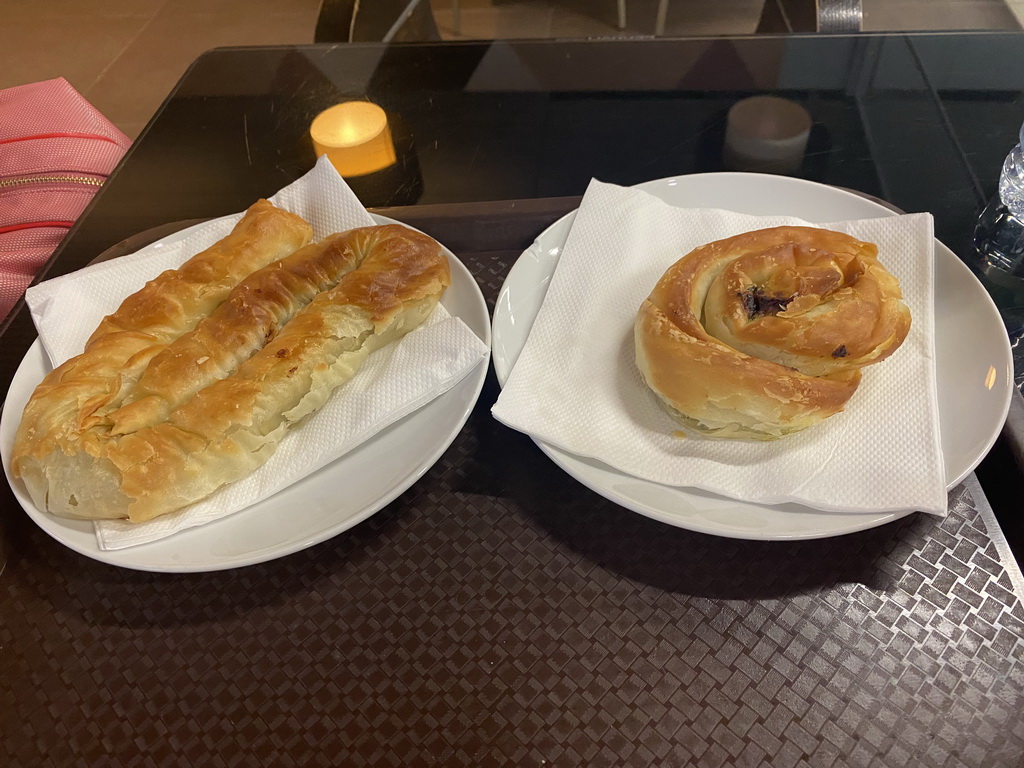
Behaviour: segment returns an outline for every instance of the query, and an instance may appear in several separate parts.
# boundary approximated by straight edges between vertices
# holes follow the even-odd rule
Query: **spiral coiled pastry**
[[[699,247],[668,268],[640,309],[634,327],[637,364],[650,388],[686,427],[709,436],[770,440],[807,428],[842,410],[859,385],[862,367],[886,359],[904,342],[911,324],[910,311],[902,301],[898,280],[879,263],[875,246],[839,232],[807,227],[777,227],[742,234]]]
[[[425,321],[450,282],[449,263],[438,242],[400,225],[365,227],[331,235],[311,245],[312,228],[299,217],[261,201],[253,205],[228,236],[181,266],[157,276],[100,323],[81,354],[48,373],[29,399],[17,432],[12,459],[13,474],[23,479],[37,507],[65,517],[143,521],[184,507],[247,475],[267,461],[284,435],[324,404],[333,391],[351,378],[371,352],[395,340]]]

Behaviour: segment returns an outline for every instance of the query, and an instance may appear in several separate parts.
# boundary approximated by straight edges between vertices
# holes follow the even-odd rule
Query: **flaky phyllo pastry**
[[[178,268],[157,276],[101,322],[81,353],[46,375],[29,400],[16,436],[12,462],[14,474],[23,479],[37,507],[65,517],[143,521],[180,509],[253,472],[270,458],[281,438],[324,404],[335,390],[351,378],[369,354],[418,326],[429,316],[450,281],[448,260],[433,239],[398,225],[367,227],[333,235],[311,245],[312,229],[305,221],[262,200],[251,207],[229,235]]]
[[[807,227],[779,227],[746,233],[698,247],[667,270],[639,311],[635,326],[636,361],[648,385],[684,426],[704,435],[768,440],[807,428],[842,410],[860,384],[862,367],[884,360],[902,344],[912,323],[897,280],[878,261],[876,247],[839,232]]]

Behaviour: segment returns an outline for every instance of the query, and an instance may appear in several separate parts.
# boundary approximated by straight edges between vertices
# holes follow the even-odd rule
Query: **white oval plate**
[[[966,266],[947,248],[936,240],[935,294],[938,389],[941,436],[948,488],[956,486],[976,467],[995,441],[1006,418],[1013,381],[1012,353],[1000,316],[988,294]],[[538,441],[540,448],[562,469],[589,488],[630,510],[678,527],[722,536],[750,539],[807,539],[838,535],[874,527],[905,516],[908,512],[870,514],[828,513],[791,503],[769,506],[740,502],[694,489],[667,486],[630,477],[596,460],[575,456]],[[674,206],[698,208],[720,208],[751,215],[788,215],[819,223],[897,215],[892,210],[851,192],[791,177],[742,173],[710,173],[655,180],[637,186]],[[498,297],[493,322],[493,358],[499,384],[504,384],[521,351],[542,303],[575,216],[574,211],[547,228],[513,266]]]
[[[30,517],[47,533],[71,549],[100,561],[133,569],[163,572],[201,572],[240,567],[279,558],[329,539],[370,517],[408,488],[436,462],[462,429],[480,394],[488,368],[486,358],[452,389],[378,434],[338,460],[266,500],[219,521],[184,531],[159,541],[119,550],[99,550],[91,522],[58,518],[36,509],[21,481],[10,477],[9,463],[15,432],[25,403],[40,380],[52,368],[38,340],[31,347],[13,379],[0,420],[0,457],[15,495]],[[440,302],[451,315],[461,318],[480,339],[490,345],[489,315],[484,297],[470,271],[447,249],[453,281]],[[184,238],[204,222],[163,239],[166,244]],[[385,217],[373,215],[377,223],[399,223]]]

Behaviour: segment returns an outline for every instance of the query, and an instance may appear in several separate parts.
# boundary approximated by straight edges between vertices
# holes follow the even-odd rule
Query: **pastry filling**
[[[751,286],[744,291],[737,294],[741,300],[746,311],[748,320],[753,320],[759,317],[780,314],[796,297],[792,295],[787,297],[779,294],[768,295],[764,289],[758,286]]]

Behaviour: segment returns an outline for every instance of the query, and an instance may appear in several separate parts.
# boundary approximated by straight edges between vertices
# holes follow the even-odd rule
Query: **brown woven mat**
[[[498,391],[492,375],[464,432],[425,477],[370,520],[326,543],[271,563],[211,574],[161,575],[122,570],[83,558],[51,540],[18,510],[5,487],[0,517],[4,567],[0,577],[0,766],[137,766],[699,765],[1020,766],[1024,742],[1024,589],[974,477],[951,493],[951,512],[943,521],[918,514],[866,532],[816,542],[744,542],[678,530],[628,512],[580,486],[549,461],[530,440],[499,425],[488,413]],[[487,250],[456,247],[492,302],[521,241],[509,230]]]

